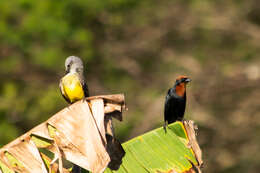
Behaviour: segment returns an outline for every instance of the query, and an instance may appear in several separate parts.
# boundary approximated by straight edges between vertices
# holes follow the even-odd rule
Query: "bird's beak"
[[[188,78],[186,80],[185,78],[185,83],[188,83],[192,81],[190,80],[192,79]]]

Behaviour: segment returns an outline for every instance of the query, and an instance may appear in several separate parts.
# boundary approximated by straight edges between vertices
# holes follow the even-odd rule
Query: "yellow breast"
[[[83,97],[84,99],[84,93],[81,82],[80,81],[79,76],[75,73],[71,74],[68,74],[64,77],[62,79],[62,83],[64,90],[65,97],[67,97],[72,103],[76,101],[81,100]]]

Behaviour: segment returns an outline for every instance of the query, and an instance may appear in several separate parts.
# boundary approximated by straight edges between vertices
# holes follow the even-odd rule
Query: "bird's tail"
[[[165,134],[167,132],[166,128],[168,124],[167,121],[164,121],[163,130],[164,128]]]

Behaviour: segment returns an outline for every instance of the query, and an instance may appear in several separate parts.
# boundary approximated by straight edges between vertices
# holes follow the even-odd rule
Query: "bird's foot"
[[[83,103],[86,101],[85,97],[80,101]]]
[[[70,106],[72,105],[70,103],[67,107],[67,109],[71,110]]]

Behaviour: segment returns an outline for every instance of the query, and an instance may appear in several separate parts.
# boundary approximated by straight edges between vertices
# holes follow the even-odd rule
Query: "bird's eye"
[[[67,66],[69,69],[73,63],[73,61],[70,61]]]

